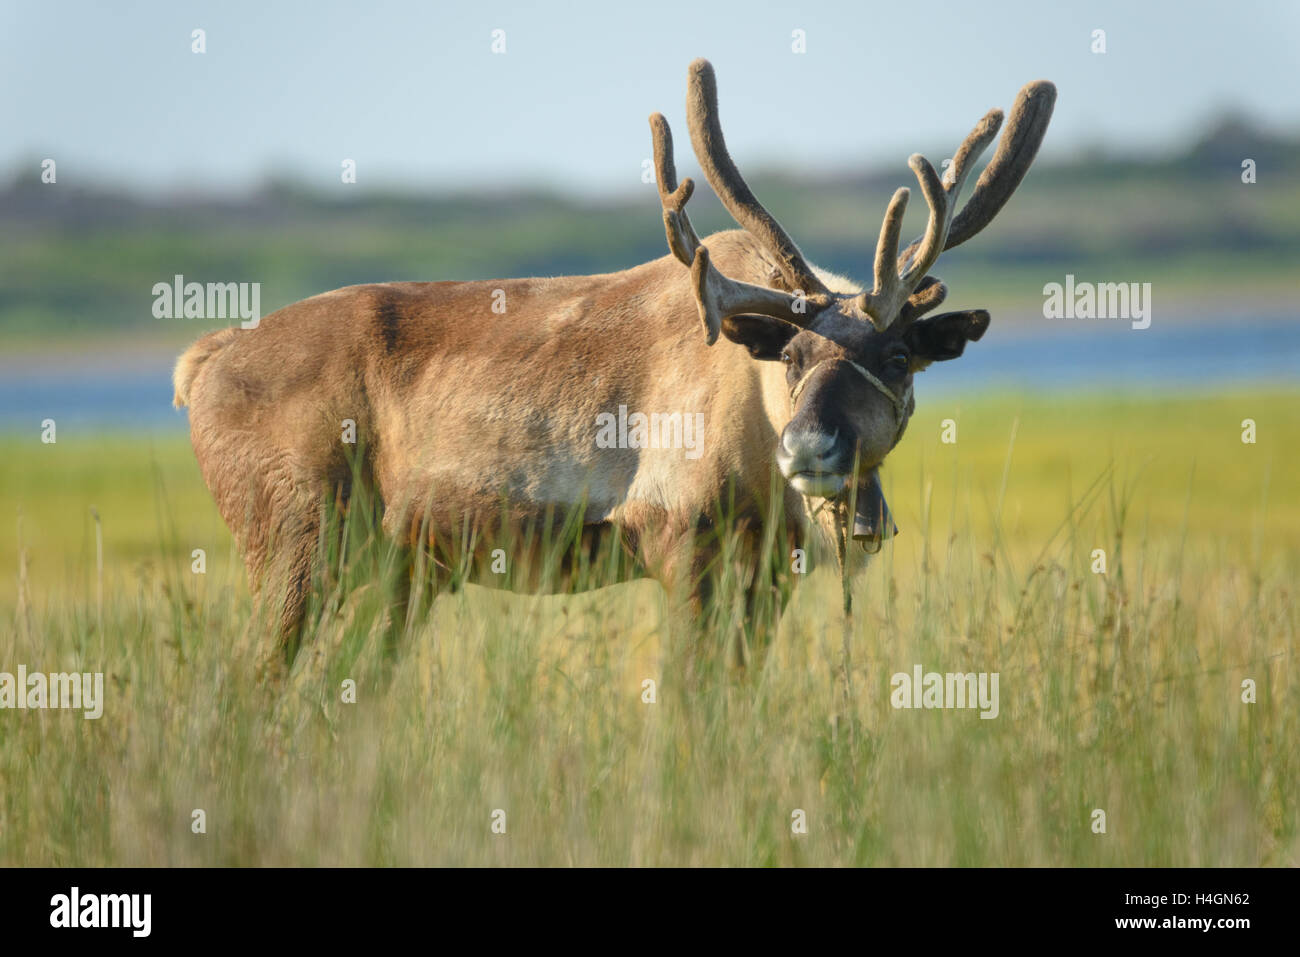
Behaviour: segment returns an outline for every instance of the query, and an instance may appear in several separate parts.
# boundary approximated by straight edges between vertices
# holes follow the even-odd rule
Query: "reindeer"
[[[908,189],[900,188],[887,205],[868,289],[812,266],[743,180],[722,139],[713,68],[702,58],[689,66],[687,112],[693,149],[711,186],[741,228],[698,238],[685,212],[694,182],[676,180],[670,127],[660,113],[649,118],[669,255],[619,272],[589,276],[461,282],[395,282],[342,288],[281,308],[251,330],[225,329],[202,337],[180,357],[174,372],[175,406],[190,406],[191,438],[201,472],[243,555],[253,595],[278,604],[278,649],[290,655],[303,619],[326,495],[346,502],[358,476],[379,493],[384,532],[402,544],[431,550],[434,571],[481,570],[486,546],[506,528],[537,528],[577,514],[584,545],[613,541],[631,558],[631,573],[686,587],[697,605],[708,600],[706,566],[716,554],[699,536],[728,504],[751,556],[774,520],[797,543],[832,536],[842,555],[850,539],[875,547],[895,530],[880,490],[878,469],[902,437],[914,408],[913,376],[934,362],[955,359],[989,327],[989,313],[976,309],[924,317],[943,302],[947,287],[929,273],[942,251],[964,243],[991,222],[1027,172],[1050,120],[1056,88],[1043,80],[1022,88],[999,146],[960,214],[957,199],[975,163],[1000,130],[1002,111],[988,112],[957,150],[943,180],[919,153],[908,160],[930,209],[924,234],[898,253]],[[659,450],[598,447],[595,422],[619,408],[703,413],[705,440],[695,459]],[[748,595],[772,592],[774,572],[753,565]],[[355,422],[358,446],[340,440],[343,421]]]

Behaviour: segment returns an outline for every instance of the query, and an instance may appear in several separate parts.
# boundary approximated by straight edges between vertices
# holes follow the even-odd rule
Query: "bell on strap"
[[[877,470],[872,470],[857,489],[856,504],[852,536],[869,554],[878,552],[886,539],[896,536],[899,532],[886,503]]]

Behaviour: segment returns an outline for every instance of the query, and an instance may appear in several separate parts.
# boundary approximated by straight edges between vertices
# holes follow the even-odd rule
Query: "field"
[[[854,579],[854,617],[844,622],[834,568],[815,568],[802,583],[761,660],[742,672],[725,664],[729,614],[703,627],[682,617],[653,582],[626,583],[574,596],[533,598],[474,587],[443,597],[392,654],[383,650],[375,584],[322,596],[314,632],[283,689],[257,679],[257,630],[239,562],[183,438],[60,432],[53,446],[33,435],[1,438],[0,670],[105,671],[106,703],[98,721],[67,711],[0,711],[0,865],[1300,865],[1300,685],[1295,676],[1300,570],[1300,394],[1246,392],[1208,397],[990,397],[927,401],[919,384],[918,411],[885,471],[885,487],[903,534]],[[986,721],[974,710],[899,710],[890,706],[892,674],[924,671],[999,673],[1000,713]],[[350,578],[372,580],[365,555],[351,557]],[[942,420],[957,422],[957,442],[940,442]],[[1242,420],[1256,421],[1257,442],[1242,443]],[[192,572],[193,550],[205,550],[206,572]],[[344,679],[356,681],[355,703],[344,702]]]

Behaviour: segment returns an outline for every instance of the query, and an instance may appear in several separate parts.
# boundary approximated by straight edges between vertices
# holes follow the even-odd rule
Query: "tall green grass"
[[[720,562],[716,613],[698,622],[653,582],[612,583],[602,561],[585,566],[583,594],[535,597],[469,585],[440,595],[393,648],[387,641],[394,553],[363,521],[325,543],[307,638],[286,681],[275,687],[257,678],[266,646],[234,553],[183,441],[61,435],[57,446],[9,438],[0,504],[12,527],[0,556],[0,669],[106,671],[107,704],[96,722],[68,712],[0,711],[0,865],[127,864],[1296,865],[1299,688],[1294,678],[1300,550],[1300,500],[1292,480],[1300,453],[1300,409],[1294,394],[1245,394],[1197,399],[991,399],[923,403],[884,477],[903,534],[852,579],[854,613],[844,619],[834,566],[803,576],[780,623],[771,622],[748,669],[732,668],[726,649],[742,622],[734,569]],[[928,671],[999,672],[1001,714],[891,708],[890,676],[918,664]],[[103,608],[98,607],[93,504],[103,520]],[[1257,419],[1259,443],[1242,445],[1240,421]],[[957,420],[957,444],[940,443],[940,421]],[[193,548],[207,550],[207,573],[191,573]],[[1257,683],[1257,702],[1242,703],[1242,680]],[[193,810],[206,811],[206,834],[192,833]],[[1094,549],[1106,550],[1107,573],[1093,573]],[[795,809],[805,812],[807,834],[791,833]],[[1106,811],[1106,834],[1093,833],[1093,810]],[[492,832],[495,810],[505,811],[505,834]],[[356,703],[344,702],[344,681],[356,682]]]

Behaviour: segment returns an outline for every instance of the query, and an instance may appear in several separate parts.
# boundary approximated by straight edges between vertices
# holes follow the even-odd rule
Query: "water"
[[[987,391],[1164,393],[1220,390],[1235,387],[1300,387],[1300,322],[1293,317],[1256,315],[1215,320],[1153,322],[1149,329],[1134,331],[1126,321],[1039,320],[1030,325],[993,324],[982,341],[969,344],[963,358],[932,365],[917,381],[918,397]],[[82,355],[61,360],[0,358],[0,430],[39,430],[42,419],[53,418],[60,426],[157,431],[185,431],[187,415],[171,406],[171,356],[134,356],[128,361]]]
[[[962,358],[933,365],[916,379],[919,394],[977,391],[988,388],[1010,391],[1055,392],[1105,391],[1137,394],[1216,391],[1236,387],[1300,387],[1300,321],[1293,316],[1254,316],[1158,323],[1139,331],[1123,320],[1041,320],[1009,330],[999,330],[996,317],[982,341],[969,344]]]

